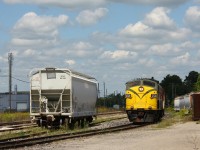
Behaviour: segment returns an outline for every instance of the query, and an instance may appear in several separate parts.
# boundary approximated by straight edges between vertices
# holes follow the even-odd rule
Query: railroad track
[[[128,130],[145,126],[147,124],[139,125],[134,125],[129,123],[129,124],[122,125],[118,126],[101,129],[96,129],[85,131],[78,132],[72,133],[61,134],[57,135],[45,136],[37,137],[22,139],[14,139],[10,141],[0,141],[0,149],[7,149],[20,147],[29,146],[33,145],[38,144],[48,143],[60,140],[72,139],[75,138],[84,137],[93,136],[99,134],[103,134],[107,133],[123,131],[124,130]]]
[[[109,115],[122,114],[126,114],[126,112],[124,111],[112,111],[114,112],[110,112],[98,113],[97,116],[99,116],[106,115],[104,116]]]
[[[15,125],[24,124],[31,123],[31,120],[25,120],[21,121],[17,121],[11,122],[6,122],[0,123],[0,127],[3,126],[11,125]]]
[[[38,125],[34,124],[31,124],[31,121],[29,120],[25,120],[21,121],[9,122],[0,123],[0,132],[10,131],[15,130],[19,130],[31,127],[35,127]],[[105,116],[118,114],[122,114],[124,113],[125,115],[125,112],[121,111],[114,111],[112,112],[98,113],[97,116],[102,116],[100,117]]]
[[[12,125],[0,126],[0,132],[4,132],[8,131],[19,130],[25,129],[33,127],[37,127],[37,125],[36,124],[28,123],[29,124],[24,124]]]

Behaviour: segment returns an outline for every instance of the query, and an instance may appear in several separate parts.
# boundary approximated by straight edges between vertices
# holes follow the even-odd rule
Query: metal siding
[[[27,107],[27,111],[29,109],[29,105],[30,101],[29,94],[12,94],[11,97],[11,109],[13,110],[17,110],[17,103],[23,102],[21,103],[27,103],[28,109]],[[2,112],[6,110],[6,109],[9,110],[9,95],[7,94],[1,94],[0,97],[0,112]]]
[[[200,120],[200,94],[199,93],[197,94],[193,94],[191,95],[192,99],[192,111],[193,119],[194,121],[199,120]]]
[[[23,111],[28,109],[28,106],[26,102],[18,102],[16,103],[17,109],[17,111]]]

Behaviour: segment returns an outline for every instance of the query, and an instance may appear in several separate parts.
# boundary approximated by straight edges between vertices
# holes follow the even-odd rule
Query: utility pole
[[[13,57],[12,53],[8,53],[8,57],[9,69],[9,101],[10,113],[11,111],[11,101],[12,87],[12,65]]]
[[[105,82],[103,82],[104,92],[104,108],[105,106],[105,96],[106,98],[105,93]]]
[[[104,92],[104,99],[106,95],[105,94],[105,82],[103,82]]]

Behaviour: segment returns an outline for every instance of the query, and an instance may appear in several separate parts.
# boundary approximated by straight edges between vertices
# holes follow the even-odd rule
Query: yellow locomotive
[[[165,98],[164,89],[160,86],[159,82],[153,79],[148,79],[144,78],[146,79],[138,79],[130,81],[126,83],[126,91],[125,95],[126,101],[126,111],[128,118],[131,122],[156,122],[160,120],[164,114]]]

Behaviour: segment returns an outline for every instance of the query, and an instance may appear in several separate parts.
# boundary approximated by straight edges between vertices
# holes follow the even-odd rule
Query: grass
[[[192,116],[188,110],[184,109],[179,111],[180,112],[176,112],[172,109],[174,108],[167,108],[165,111],[165,115],[161,122],[160,122],[154,126],[157,128],[165,128],[173,125],[177,123],[182,123],[190,121],[192,121]]]
[[[14,113],[0,113],[0,122],[12,122],[26,120],[30,120],[30,116],[28,112],[18,112]]]
[[[26,120],[30,120],[30,116],[29,112],[13,112],[11,113],[7,112],[3,112],[5,113],[0,113],[0,123],[3,122],[9,122],[7,123],[12,122]],[[110,112],[115,111],[116,111],[116,109],[103,107],[98,107],[97,109],[98,113]]]

